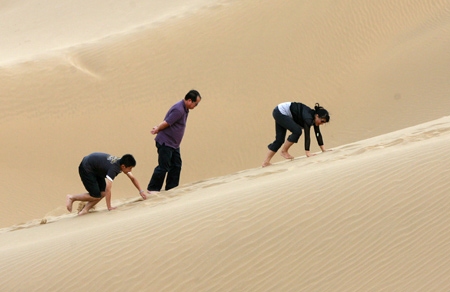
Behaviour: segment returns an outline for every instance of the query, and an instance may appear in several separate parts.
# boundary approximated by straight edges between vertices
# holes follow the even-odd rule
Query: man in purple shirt
[[[157,134],[155,139],[158,152],[158,165],[155,169],[147,188],[149,194],[160,191],[167,175],[165,190],[169,190],[179,185],[182,162],[180,152],[180,145],[185,131],[187,118],[190,110],[194,109],[198,105],[201,100],[199,92],[195,90],[191,90],[186,95],[184,99],[178,102],[170,108],[163,121],[150,132],[154,135]]]

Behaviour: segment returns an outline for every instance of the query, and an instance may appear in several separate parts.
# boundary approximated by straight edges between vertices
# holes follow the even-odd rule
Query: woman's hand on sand
[[[109,212],[110,211],[118,208],[116,207],[108,207]]]

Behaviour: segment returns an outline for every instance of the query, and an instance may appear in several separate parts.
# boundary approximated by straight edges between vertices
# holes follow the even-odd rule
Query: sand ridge
[[[276,291],[297,290],[359,290],[372,291],[396,287],[401,290],[445,290],[450,284],[445,276],[450,268],[446,243],[449,205],[446,201],[450,174],[447,168],[450,137],[450,118],[446,117],[432,122],[339,147],[333,151],[311,158],[298,158],[293,161],[277,163],[271,167],[251,169],[225,176],[192,183],[143,201],[131,199],[113,212],[100,210],[79,218],[70,218],[64,215],[45,225],[32,224],[14,232],[3,232],[0,241],[5,279],[4,287],[26,289],[35,287],[39,280],[33,281],[33,274],[39,276],[44,269],[51,290],[59,290],[67,280],[68,274],[81,272],[83,265],[102,272],[64,286],[70,290],[94,286],[104,289],[127,287],[133,290],[145,289],[148,284],[158,290],[182,291],[229,290]],[[28,274],[31,280],[23,282],[16,280],[20,273]],[[108,281],[110,273],[121,274],[117,281]],[[103,246],[95,252],[86,246]]]

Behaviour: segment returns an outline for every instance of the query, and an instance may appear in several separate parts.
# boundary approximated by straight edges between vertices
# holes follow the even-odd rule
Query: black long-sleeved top
[[[315,122],[315,111],[305,105],[301,103],[292,102],[290,108],[291,113],[295,122],[301,126],[304,130],[305,134],[305,150],[308,151],[310,150],[310,144],[311,140],[310,135],[310,129],[313,125],[319,147],[320,146],[324,145],[322,136],[319,127],[315,125],[314,120]]]

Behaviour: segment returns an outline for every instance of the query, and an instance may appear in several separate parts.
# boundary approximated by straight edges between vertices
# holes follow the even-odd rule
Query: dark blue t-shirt
[[[121,172],[119,161],[120,161],[120,157],[113,156],[105,153],[100,153],[96,152],[84,157],[81,164],[85,170],[89,173],[93,173],[97,176],[105,178],[111,181],[113,181],[116,176]]]

